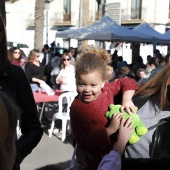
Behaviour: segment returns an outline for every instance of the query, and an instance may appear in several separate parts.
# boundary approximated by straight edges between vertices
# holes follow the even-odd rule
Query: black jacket
[[[137,158],[139,159],[131,158],[123,158],[122,161],[122,170],[165,170],[169,170],[170,168],[170,119],[169,117],[158,121],[160,122],[164,122],[164,123],[158,126],[159,125],[155,125],[157,126],[152,140],[153,144],[153,150],[152,148],[151,158]],[[143,98],[141,101],[138,95],[137,98],[133,98],[133,101],[135,105],[139,108],[144,105],[149,98]]]
[[[9,70],[6,72],[0,75],[0,90],[4,92],[11,98],[12,98],[15,103],[19,106],[20,110],[20,126],[22,134],[21,136],[16,142],[17,153],[16,158],[16,165],[19,165],[26,156],[31,153],[31,152],[37,145],[41,139],[41,138],[43,134],[43,130],[40,123],[38,118],[38,114],[36,106],[31,88],[26,75],[24,71],[23,71],[21,67],[13,65],[11,65]]]

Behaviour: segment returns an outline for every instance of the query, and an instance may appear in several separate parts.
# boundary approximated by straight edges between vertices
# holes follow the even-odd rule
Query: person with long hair
[[[28,58],[27,62],[25,66],[25,71],[31,85],[32,90],[33,92],[38,91],[38,90],[40,86],[40,84],[45,83],[44,67],[43,66],[40,62],[38,58],[40,57],[40,53],[39,50],[35,49],[34,49],[32,50],[31,50],[28,56]]]
[[[11,47],[8,51],[8,53],[9,51],[8,56],[12,64],[16,65],[21,66],[22,53],[20,49],[17,47]]]
[[[133,102],[138,108],[137,115],[138,113],[145,126],[149,129],[155,125],[162,120],[170,117],[170,64],[168,64],[151,79],[141,86],[139,90],[138,90],[133,98]],[[165,138],[162,138],[164,133],[169,131],[170,121],[167,121],[166,127],[162,125],[163,129],[158,133],[156,127],[148,131],[148,133],[139,140],[136,144],[130,145],[126,148],[123,161],[123,170],[136,169],[138,165],[138,167],[144,168],[152,170],[161,169],[168,169],[170,166],[170,160],[169,141],[170,137],[170,133],[167,133],[169,136],[165,136]]]
[[[20,169],[20,165],[23,160],[26,156],[32,152],[32,151],[37,145],[41,139],[43,132],[40,121],[39,121],[37,108],[35,102],[31,88],[27,77],[23,69],[22,68],[12,64],[9,60],[8,55],[7,44],[5,28],[1,15],[0,17],[0,91],[2,91],[9,96],[10,99],[20,108],[21,112],[20,121],[19,119],[22,136],[21,134],[20,138],[16,141],[16,155],[15,164],[13,170],[18,170]]]
[[[15,147],[16,133],[17,121],[19,118],[19,109],[14,103],[5,93],[1,92],[0,93],[0,169],[3,170],[12,170],[14,165],[16,153],[16,145]]]
[[[76,87],[75,70],[75,66],[70,63],[72,62],[71,58],[68,53],[64,53],[61,58],[61,69],[56,79],[56,83],[59,84],[60,84],[60,88],[61,92],[67,92],[71,91],[76,92]]]

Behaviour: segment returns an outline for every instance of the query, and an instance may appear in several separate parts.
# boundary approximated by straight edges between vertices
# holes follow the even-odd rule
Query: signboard
[[[116,2],[118,3],[107,3],[102,5],[104,5],[103,10],[104,8],[103,14],[104,12],[104,16],[108,16],[114,20],[114,21],[120,25],[121,23],[121,11],[120,2]]]

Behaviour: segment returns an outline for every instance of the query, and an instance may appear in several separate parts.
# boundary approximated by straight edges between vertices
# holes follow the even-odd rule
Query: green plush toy
[[[129,142],[131,144],[137,143],[140,139],[140,135],[141,136],[145,135],[148,131],[148,130],[144,125],[140,119],[139,115],[137,114],[132,113],[130,116],[125,110],[124,112],[125,117],[126,121],[131,115],[133,124],[133,129],[134,129],[130,137]],[[106,113],[106,117],[111,119],[113,115],[113,114],[120,113],[120,111],[121,105],[117,105],[111,104],[109,107],[110,110]]]

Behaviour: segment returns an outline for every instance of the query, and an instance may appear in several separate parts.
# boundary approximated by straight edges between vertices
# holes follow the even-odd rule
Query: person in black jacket
[[[43,56],[44,56],[42,60],[42,64],[44,67],[44,74],[46,78],[46,83],[51,87],[52,87],[51,76],[52,67],[51,65],[51,61],[53,57],[53,56],[48,45],[49,44],[45,44],[42,50],[43,54]]]
[[[122,160],[122,170],[134,170],[139,169],[152,170],[165,170],[170,168],[170,109],[170,64],[168,64],[156,75],[150,80],[140,87],[139,91],[134,95],[133,100],[134,104],[138,107],[137,115],[138,113],[141,119],[144,124],[149,130],[146,135],[142,136],[139,141],[135,144],[127,146],[125,150],[124,157]]]
[[[17,151],[15,164],[13,170],[18,170],[20,169],[20,165],[24,158],[29,154],[30,154],[40,141],[43,134],[43,130],[41,126],[41,124],[38,118],[38,114],[35,102],[31,88],[26,75],[22,68],[18,66],[14,65],[11,64],[8,58],[7,49],[7,44],[5,31],[5,27],[3,23],[2,17],[0,15],[0,91],[2,91],[8,95],[11,99],[20,109],[21,114],[20,115],[20,126],[22,135],[20,137],[16,142],[16,149]]]
[[[13,167],[15,161],[16,149],[15,147],[16,133],[17,122],[19,114],[19,110],[18,108],[6,94],[2,92],[0,92],[0,133],[0,169],[3,170],[11,170]]]

